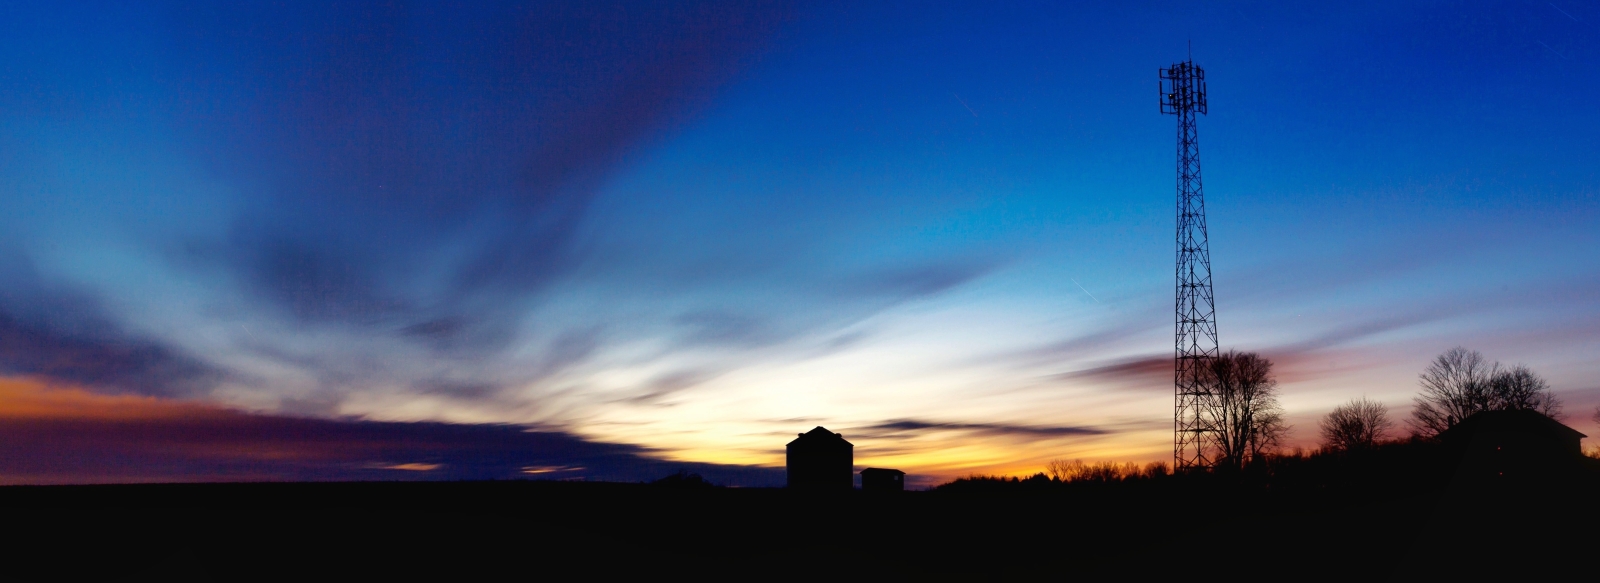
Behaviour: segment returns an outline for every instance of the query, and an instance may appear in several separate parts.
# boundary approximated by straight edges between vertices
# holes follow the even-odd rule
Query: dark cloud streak
[[[979,260],[946,260],[911,266],[885,269],[857,278],[847,287],[846,295],[857,295],[869,297],[883,296],[903,300],[935,295],[984,276],[1000,266],[1001,261],[993,259]]]
[[[567,433],[509,425],[475,425],[383,422],[341,419],[314,419],[250,414],[176,404],[158,408],[158,414],[131,418],[9,418],[0,424],[0,476],[9,483],[104,483],[162,481],[239,481],[428,480],[547,478],[645,482],[684,468],[726,485],[771,486],[782,483],[782,469],[664,461],[638,446],[592,442]],[[538,471],[564,467],[560,472]]]
[[[253,206],[226,241],[194,241],[188,246],[217,259],[194,267],[236,273],[240,284],[303,322],[340,325],[391,325],[415,332],[440,349],[460,345],[489,350],[507,335],[494,326],[581,259],[570,241],[598,184],[636,146],[691,116],[756,53],[789,12],[782,3],[741,5],[561,2],[530,6],[518,3],[365,2],[263,9],[181,4],[168,11],[175,30],[166,56],[172,63],[167,89],[196,143],[195,152],[221,175],[252,195]],[[454,321],[447,343],[428,322]]]
[[[995,436],[1018,436],[1035,439],[1080,436],[1095,436],[1108,434],[1112,432],[1101,428],[1081,426],[1044,426],[985,423],[940,422],[909,419],[900,419],[849,429],[851,435],[857,434],[878,439],[909,433],[923,433],[943,431],[963,431]]]
[[[1108,382],[1136,388],[1166,391],[1171,391],[1174,375],[1173,357],[1169,355],[1141,357],[1126,359],[1104,365],[1052,375],[1052,380],[1076,382]]]
[[[39,273],[23,249],[0,244],[0,309],[0,372],[43,376],[71,383],[95,386],[107,391],[173,396],[203,393],[227,374],[162,341],[130,332],[115,322],[95,296],[66,284],[47,280]]]
[[[9,313],[0,313],[0,370],[6,373],[38,375],[69,382],[95,386],[110,391],[133,392],[150,395],[192,395],[206,392],[210,386],[226,377],[222,372],[167,345],[150,339],[128,334],[106,321],[93,336],[79,335],[52,328],[48,323],[26,322]]]

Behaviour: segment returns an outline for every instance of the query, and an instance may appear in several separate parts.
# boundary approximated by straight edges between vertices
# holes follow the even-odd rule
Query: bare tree
[[[1497,372],[1490,380],[1491,408],[1497,410],[1532,410],[1554,418],[1560,416],[1562,407],[1560,402],[1550,391],[1548,383],[1524,365],[1520,365]]]
[[[1393,425],[1389,418],[1386,406],[1379,402],[1362,398],[1337,407],[1330,412],[1320,423],[1325,448],[1349,451],[1370,448],[1378,442]]]
[[[1203,404],[1204,421],[1217,463],[1237,469],[1276,446],[1288,428],[1283,422],[1282,411],[1277,399],[1277,384],[1271,374],[1272,362],[1256,354],[1231,351],[1205,362],[1202,369],[1202,381],[1212,397]]]
[[[1155,462],[1143,468],[1134,462],[1121,463],[1110,461],[1087,463],[1081,460],[1072,460],[1056,459],[1048,462],[1044,474],[1060,482],[1113,482],[1148,477],[1167,476],[1167,465],[1163,462]]]
[[[1590,450],[1586,450],[1586,454],[1593,458],[1600,459],[1600,445]],[[1592,419],[1595,423],[1600,424],[1600,406],[1597,406],[1593,414]]]
[[[1048,462],[1046,468],[1046,472],[1050,477],[1062,482],[1066,482],[1070,481],[1080,474],[1081,474],[1085,465],[1081,460],[1075,460],[1053,459]]]
[[[1553,417],[1559,415],[1561,407],[1559,400],[1550,392],[1548,383],[1523,364],[1504,370],[1499,364],[1490,362],[1479,352],[1455,347],[1438,356],[1418,377],[1423,390],[1416,400],[1411,425],[1415,433],[1426,436],[1435,436],[1474,414],[1483,411],[1510,409],[1533,410]]]
[[[1487,409],[1489,405],[1489,381],[1495,373],[1494,366],[1487,362],[1481,353],[1456,346],[1438,356],[1418,377],[1423,393],[1416,398],[1411,425],[1416,433],[1430,436],[1439,434],[1473,413]]]

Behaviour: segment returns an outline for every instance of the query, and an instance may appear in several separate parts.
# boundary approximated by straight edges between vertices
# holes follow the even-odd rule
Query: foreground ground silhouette
[[[1600,526],[1592,475],[1509,488],[1461,488],[1426,467],[1410,475],[1363,475],[1358,482],[1295,489],[1214,476],[1044,488],[997,485],[881,495],[859,492],[812,493],[770,489],[683,487],[681,479],[658,485],[566,482],[312,483],[3,487],[0,496],[12,540],[5,575],[20,580],[148,579],[171,580],[280,580],[310,577],[477,579],[618,576],[715,579],[831,577],[863,578],[873,574],[978,578],[1114,576],[1139,579],[1166,572],[1204,572],[1245,580],[1276,578],[1446,579],[1461,576],[1593,572],[1595,529]],[[1380,473],[1394,471],[1381,464],[1362,464]]]

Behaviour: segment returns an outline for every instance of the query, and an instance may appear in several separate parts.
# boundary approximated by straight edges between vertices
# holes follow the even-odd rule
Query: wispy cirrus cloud
[[[653,331],[613,324],[606,313],[536,313],[591,253],[575,236],[598,189],[639,148],[693,120],[727,83],[752,64],[794,10],[779,0],[730,7],[713,3],[480,3],[466,7],[427,2],[364,2],[272,8],[161,3],[127,15],[115,7],[92,19],[59,18],[50,8],[18,10],[6,26],[37,49],[11,53],[11,68],[30,80],[28,91],[0,93],[0,103],[41,108],[28,94],[58,96],[44,117],[90,116],[135,100],[141,109],[103,132],[169,148],[168,168],[197,168],[214,188],[165,195],[227,209],[219,224],[197,229],[178,220],[131,240],[109,239],[101,245],[125,256],[165,259],[152,269],[167,290],[96,287],[94,278],[77,277],[71,307],[28,313],[27,301],[0,292],[0,322],[15,372],[65,375],[88,386],[158,388],[138,375],[200,394],[220,379],[242,380],[241,367],[316,385],[317,397],[287,396],[283,399],[334,411],[342,392],[364,385],[466,398],[544,382]],[[798,333],[726,310],[697,309],[684,342],[734,346],[781,341]],[[192,328],[141,321],[160,333],[133,334],[128,302],[95,302],[169,291],[180,280],[192,286],[191,323],[217,324],[198,340]],[[116,204],[116,189],[92,192],[75,183],[63,186],[81,210]],[[24,164],[6,170],[11,179],[52,184],[59,178]],[[0,263],[39,260],[38,245],[0,248]],[[164,133],[152,137],[131,118],[159,120]],[[68,47],[50,40],[63,36],[90,40]],[[108,60],[157,75],[129,75]],[[153,27],[121,27],[118,19],[134,18]],[[133,216],[108,217],[110,225],[140,222]],[[271,394],[271,381],[249,389]],[[93,163],[118,169],[116,158]]]
[[[107,391],[176,396],[202,395],[215,384],[233,375],[155,337],[134,333],[119,323],[96,296],[81,288],[45,277],[21,248],[0,245],[0,279],[6,283],[0,291],[0,372],[40,376],[77,384],[100,387]]]
[[[757,49],[788,14],[782,3],[730,7],[701,4],[607,6],[576,2],[530,7],[513,3],[485,3],[466,8],[423,3],[305,6],[267,12],[246,7],[185,7],[169,10],[178,32],[166,57],[179,73],[162,90],[201,101],[177,110],[179,121],[193,130],[197,155],[253,193],[227,239],[187,241],[182,261],[193,268],[231,273],[242,288],[306,324],[390,327],[432,345],[465,343],[479,350],[503,346],[508,332],[499,324],[582,259],[571,238],[599,181],[640,142],[692,115]]]

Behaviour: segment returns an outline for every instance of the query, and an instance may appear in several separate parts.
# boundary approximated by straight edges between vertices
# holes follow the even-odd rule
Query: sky
[[[1315,447],[1319,416],[1354,397],[1380,400],[1403,425],[1428,360],[1458,344],[1539,372],[1565,403],[1565,423],[1600,437],[1600,308],[1600,210],[1599,7],[1581,2],[1275,3],[1271,2],[1035,3],[481,3],[12,2],[0,9],[0,441],[0,483],[265,480],[533,478],[647,480],[684,468],[729,485],[781,485],[785,442],[821,424],[854,442],[856,465],[901,468],[919,485],[969,474],[1033,474],[1051,459],[1150,461],[1171,459],[1175,120],[1158,112],[1157,69],[1191,58],[1207,71],[1209,113],[1198,122],[1221,346],[1272,358],[1293,446]]]

